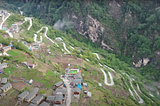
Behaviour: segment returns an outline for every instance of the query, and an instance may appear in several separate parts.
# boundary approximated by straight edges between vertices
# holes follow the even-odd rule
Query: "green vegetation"
[[[41,94],[45,94],[47,92],[44,90],[40,90],[39,93]]]
[[[16,22],[20,21],[24,21],[23,16],[17,14],[13,14],[15,15],[12,15],[8,18],[6,22],[7,26],[7,28],[10,28],[12,24],[14,24]]]
[[[16,68],[14,67],[9,67],[5,69],[4,68],[4,72],[7,74],[12,74],[15,70],[16,72]]]
[[[9,51],[7,53],[12,56],[14,57],[15,56],[21,55],[23,52],[19,50],[15,50],[17,49]]]
[[[53,71],[49,70],[48,70],[46,74],[47,75],[56,76],[56,75]]]

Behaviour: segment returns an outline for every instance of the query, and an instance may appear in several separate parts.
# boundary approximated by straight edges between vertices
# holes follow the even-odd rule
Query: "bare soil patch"
[[[13,82],[11,83],[13,87],[13,88],[20,91],[24,88],[26,87],[26,83],[24,82]]]
[[[37,87],[41,87],[39,88],[43,87],[44,84],[40,83],[42,82],[33,81],[33,85]]]
[[[14,76],[11,76],[11,80],[20,80],[22,79]]]
[[[88,99],[84,97],[82,97],[80,102],[80,106],[88,106]]]

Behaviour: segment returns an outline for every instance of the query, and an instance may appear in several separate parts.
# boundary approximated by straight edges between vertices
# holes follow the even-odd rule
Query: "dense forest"
[[[109,52],[114,52],[117,56],[117,57],[133,66],[132,62],[137,63],[141,60],[140,68],[137,69],[140,73],[148,78],[159,81],[160,71],[159,72],[160,66],[160,24],[160,0],[151,0],[147,1],[143,0],[133,0],[135,1],[123,0],[108,1],[104,0],[15,0],[17,1],[9,0],[2,0],[0,7],[1,7],[10,11],[18,12],[18,7],[21,7],[21,11],[23,11],[25,16],[29,16],[38,18],[44,23],[53,26],[59,20],[63,20],[64,18],[65,22],[65,27],[63,31],[69,33],[73,35],[72,37],[78,40],[83,41],[82,39],[86,38],[90,38],[90,33],[80,34],[81,30],[84,30],[85,33],[89,30],[90,24],[88,18],[89,15],[96,19],[96,22],[100,22],[99,26],[104,28],[104,32],[99,32],[99,28],[96,32],[98,36],[94,43],[88,43],[87,39],[84,42],[92,46],[99,47],[103,47],[102,41],[111,48]],[[143,64],[145,58],[149,59],[149,63],[146,65]],[[72,24],[66,24],[68,22]],[[72,18],[75,16],[76,18]],[[81,25],[81,21],[83,24]]]

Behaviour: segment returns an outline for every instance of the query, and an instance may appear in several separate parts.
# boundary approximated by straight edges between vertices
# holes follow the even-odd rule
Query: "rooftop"
[[[7,84],[0,88],[3,90],[9,87],[10,85],[11,87],[11,83],[7,83]]]
[[[29,92],[25,90],[25,91],[18,96],[20,98],[24,98],[27,94],[28,96]]]
[[[80,83],[82,82],[82,79],[73,79],[72,83],[73,81],[73,84]]]
[[[73,92],[79,92],[79,94],[81,90],[77,87],[75,87],[74,89],[73,87]]]
[[[81,73],[77,73],[79,74],[74,75],[75,79],[82,79]]]
[[[7,83],[7,77],[6,79],[5,77],[1,79],[1,83]]]
[[[61,94],[57,94],[55,98],[55,102],[58,101],[62,102],[62,98],[63,98]]]
[[[37,103],[37,101],[41,100],[44,96],[41,94],[40,94],[34,98],[31,102],[35,104]]]
[[[59,86],[63,84],[63,81],[61,81],[57,82],[56,84],[53,85],[58,86]]]
[[[39,46],[41,44],[35,43],[33,43],[32,46]]]
[[[46,100],[49,101],[54,101],[55,97],[56,96],[47,96]]]
[[[12,47],[10,46],[6,46],[1,49],[6,49]]]
[[[32,103],[27,106],[38,106]]]
[[[37,94],[37,93],[39,90],[39,88],[34,88],[32,92],[31,91],[29,95],[26,95],[28,96],[24,99],[26,100],[30,99],[32,97]]]
[[[62,94],[66,94],[67,90],[66,92],[66,89],[55,89],[57,90],[53,92],[53,94],[57,94],[58,92],[62,92]]]
[[[46,102],[42,102],[39,106],[48,106],[50,105]]]

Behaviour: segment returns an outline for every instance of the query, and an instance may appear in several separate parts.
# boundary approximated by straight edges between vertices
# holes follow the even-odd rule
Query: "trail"
[[[66,47],[66,45],[63,41],[62,43],[63,45],[65,50],[70,54],[71,53]]]
[[[139,102],[137,99],[138,103],[142,104],[140,103],[144,103],[143,99],[139,96],[137,92],[134,88],[132,84],[132,79],[128,74],[124,73],[121,73],[127,75],[130,80],[130,84],[133,90],[139,99]],[[130,92],[132,96],[133,96],[135,100],[136,100],[134,95],[132,95],[134,94]],[[130,91],[130,89],[128,90]]]
[[[75,48],[71,46],[69,47],[72,48],[74,51],[75,49]]]
[[[104,81],[105,84],[109,86],[113,86],[114,85],[113,78],[110,72],[108,72],[111,82],[112,83],[108,83],[107,79],[107,75],[105,71],[101,68],[100,69],[103,73],[105,78]]]
[[[6,31],[11,38],[13,38],[13,34],[8,31],[10,30],[8,30]]]
[[[112,71],[115,72],[115,70],[111,68],[106,65],[103,65],[108,68]]]
[[[30,29],[32,26],[32,18],[26,17],[25,16],[25,21],[29,20],[30,22],[30,24],[27,30],[31,30]]]
[[[57,47],[59,47],[59,45],[57,45],[57,43],[56,43],[51,39],[47,36],[48,28],[49,27],[43,27],[38,31],[36,32],[38,33],[44,28],[46,28],[45,35],[45,37],[53,43],[56,44]]]
[[[9,17],[9,16],[12,14],[8,13],[8,16],[4,19],[0,25],[0,30],[2,30],[2,27],[4,23]]]
[[[91,54],[95,54],[100,61],[100,58],[98,54],[97,53],[93,53]]]
[[[34,41],[38,43],[41,43],[43,39],[41,35],[40,37],[40,41],[37,41],[37,34],[34,34]]]
[[[152,101],[153,104],[153,101],[144,94],[142,93],[138,84],[137,83],[137,88],[140,93],[141,93],[151,101]]]

